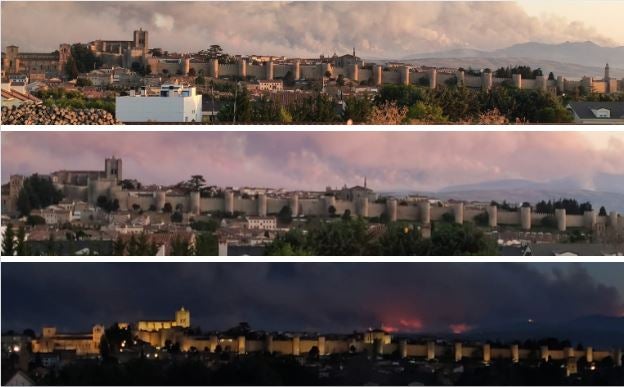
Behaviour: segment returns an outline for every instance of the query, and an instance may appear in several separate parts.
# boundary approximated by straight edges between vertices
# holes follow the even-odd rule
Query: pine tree
[[[15,240],[14,242],[15,235],[11,224],[8,224],[3,236],[2,245],[2,256],[13,256],[15,252]]]

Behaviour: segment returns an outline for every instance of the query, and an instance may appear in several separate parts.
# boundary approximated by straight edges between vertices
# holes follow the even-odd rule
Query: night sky
[[[560,322],[590,315],[624,316],[624,301],[621,280],[618,287],[617,278],[624,278],[624,263],[601,264],[438,263],[2,263],[2,330],[31,328],[38,332],[43,325],[55,325],[61,330],[87,331],[95,323],[111,324],[116,321],[132,322],[141,319],[173,319],[174,311],[181,306],[190,309],[192,325],[200,325],[204,330],[228,328],[246,320],[255,329],[278,330],[303,330],[339,333],[379,326],[409,332],[448,332],[457,327],[472,329],[533,319],[542,322]]]

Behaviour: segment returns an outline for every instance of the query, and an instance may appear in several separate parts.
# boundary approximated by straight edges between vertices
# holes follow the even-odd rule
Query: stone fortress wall
[[[228,189],[221,197],[201,197],[199,192],[192,192],[185,194],[165,190],[147,191],[122,189],[120,183],[123,179],[122,159],[113,157],[105,159],[104,171],[58,171],[50,175],[57,188],[61,189],[67,199],[85,201],[96,206],[98,197],[104,196],[111,200],[118,199],[120,212],[130,210],[136,205],[145,211],[152,207],[160,212],[168,202],[173,209],[180,208],[182,212],[198,215],[220,211],[231,214],[240,213],[250,216],[265,216],[278,213],[285,206],[291,207],[293,217],[306,216],[326,217],[330,215],[329,208],[333,207],[337,216],[347,212],[365,218],[373,218],[386,215],[390,221],[405,221],[418,222],[426,226],[435,221],[440,221],[448,214],[452,215],[456,223],[462,223],[487,214],[487,224],[492,228],[502,225],[517,226],[527,231],[538,225],[546,216],[555,216],[558,231],[565,231],[569,228],[582,228],[590,230],[611,227],[618,229],[624,228],[624,216],[614,211],[604,216],[599,216],[597,210],[587,211],[581,215],[566,214],[565,209],[557,209],[554,214],[535,213],[531,207],[520,207],[515,211],[505,210],[494,205],[469,205],[461,202],[438,205],[425,200],[409,202],[390,197],[380,201],[372,201],[366,195],[350,200],[338,198],[332,193],[319,196],[315,198],[300,198],[298,193],[294,192],[282,197],[272,197],[262,194],[252,197],[244,197]],[[2,213],[8,213],[16,206],[17,197],[25,178],[15,175],[10,177],[10,185],[8,195],[3,194],[2,203]],[[74,181],[86,182],[86,184],[73,184]]]
[[[470,206],[463,203],[453,203],[443,206],[433,205],[427,201],[413,203],[401,202],[394,198],[387,198],[385,203],[371,201],[365,197],[358,200],[342,200],[332,196],[322,196],[318,198],[300,198],[296,192],[285,198],[268,197],[262,194],[256,197],[244,198],[231,191],[226,191],[224,197],[202,198],[197,192],[186,195],[169,195],[164,191],[149,193],[121,190],[118,185],[111,186],[106,182],[99,182],[96,188],[89,190],[94,192],[92,199],[102,194],[119,200],[121,210],[131,209],[135,203],[145,210],[153,205],[160,211],[167,202],[171,204],[172,208],[181,207],[183,211],[197,215],[217,211],[229,213],[241,212],[251,216],[265,216],[278,213],[284,206],[289,206],[294,216],[328,216],[330,206],[334,206],[336,215],[342,215],[348,210],[351,214],[366,218],[379,217],[386,214],[390,221],[416,221],[424,225],[441,220],[445,214],[453,214],[456,223],[473,220],[485,212],[488,216],[488,225],[493,228],[499,225],[518,226],[527,231],[540,224],[541,220],[548,216],[555,216],[559,231],[565,231],[569,228],[584,228],[590,230],[600,227],[624,227],[624,216],[614,211],[604,216],[598,216],[597,210],[587,211],[582,215],[568,215],[564,209],[557,210],[555,214],[537,213],[529,207],[521,207],[514,211],[504,210],[495,206]]]
[[[204,74],[214,78],[248,77],[252,76],[259,80],[271,80],[284,77],[288,72],[292,73],[295,80],[321,80],[328,71],[332,77],[342,76],[357,82],[367,81],[371,80],[373,85],[380,86],[386,84],[426,84],[429,88],[446,87],[448,80],[455,78],[460,86],[489,90],[504,83],[510,84],[520,89],[549,91],[562,93],[574,91],[578,86],[584,86],[587,90],[599,93],[606,93],[624,90],[624,80],[610,79],[608,65],[605,69],[605,78],[600,80],[585,76],[580,80],[568,80],[561,76],[550,81],[546,75],[524,80],[520,74],[514,74],[512,78],[496,78],[492,72],[484,72],[479,75],[468,74],[463,70],[458,69],[454,72],[440,71],[434,68],[425,71],[419,70],[414,66],[406,65],[387,67],[380,64],[360,64],[336,65],[324,62],[312,64],[304,64],[298,59],[293,59],[287,62],[278,62],[270,61],[256,64],[250,63],[244,58],[240,58],[237,64],[220,64],[216,58],[205,62],[191,61],[190,57],[170,61],[153,58],[148,60],[153,72],[157,73],[165,69],[170,73],[180,72],[186,76],[191,68],[198,74]]]
[[[523,348],[516,344],[503,347],[496,347],[487,343],[466,345],[458,341],[451,343],[441,342],[430,339],[426,340],[410,340],[399,337],[395,338],[383,330],[369,330],[358,337],[311,335],[293,333],[275,336],[269,333],[251,340],[244,336],[232,337],[215,334],[204,336],[187,335],[184,330],[172,328],[155,330],[143,330],[138,327],[132,332],[141,339],[155,347],[164,347],[166,342],[179,343],[182,351],[189,351],[194,348],[199,351],[206,350],[214,353],[219,350],[236,353],[240,355],[256,352],[265,352],[299,356],[308,354],[315,346],[320,356],[352,352],[367,352],[373,355],[388,355],[398,353],[401,358],[423,358],[427,360],[446,358],[450,360],[459,361],[465,358],[480,360],[486,363],[497,360],[510,360],[515,363],[530,359],[575,361],[584,357],[589,363],[598,362],[608,357],[613,357],[617,366],[622,366],[622,349],[596,350],[590,346],[581,350],[570,347],[559,349],[551,349],[544,345],[537,350]]]

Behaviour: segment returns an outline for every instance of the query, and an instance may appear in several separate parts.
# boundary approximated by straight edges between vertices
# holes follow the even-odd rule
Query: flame
[[[451,330],[454,334],[462,334],[472,329],[473,327],[467,324],[463,323],[459,323],[455,324],[450,324],[449,326]]]
[[[423,324],[421,320],[417,319],[400,318],[396,324],[382,323],[382,329],[390,333],[401,331],[408,332],[418,331],[423,328]]]

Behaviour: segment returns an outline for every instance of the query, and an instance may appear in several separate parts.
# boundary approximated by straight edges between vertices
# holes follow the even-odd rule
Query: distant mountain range
[[[586,178],[569,177],[543,182],[539,182],[522,179],[509,179],[486,181],[473,184],[455,185],[446,187],[437,191],[429,192],[415,192],[405,191],[392,193],[402,195],[413,193],[419,193],[441,199],[453,199],[471,201],[489,201],[494,200],[500,202],[505,200],[511,203],[518,203],[526,201],[534,203],[541,200],[565,198],[574,198],[581,202],[590,201],[596,209],[603,205],[609,211],[613,210],[624,213],[624,175],[600,173]]]
[[[568,78],[579,78],[585,75],[601,78],[604,73],[604,65],[609,62],[612,76],[618,78],[624,77],[624,46],[616,47],[604,47],[588,41],[586,42],[568,42],[557,44],[550,44],[531,42],[514,45],[506,48],[489,51],[470,49],[455,49],[442,51],[412,54],[398,59],[405,62],[423,65],[455,68],[457,67],[490,68],[494,69],[503,66],[528,65],[534,68],[540,67],[546,73],[551,71],[557,75],[562,75]]]
[[[536,339],[552,337],[562,340],[569,340],[576,344],[580,343],[606,349],[624,346],[624,317],[617,317],[594,315],[557,323],[544,323],[537,321],[530,322],[526,321],[510,325],[485,327],[477,329],[466,335],[471,338],[485,340],[494,340],[498,339],[502,341]]]

